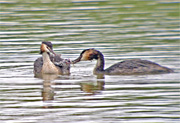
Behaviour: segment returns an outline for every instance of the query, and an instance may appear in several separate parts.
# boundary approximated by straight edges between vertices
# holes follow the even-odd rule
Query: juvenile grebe
[[[71,62],[74,64],[81,61],[84,61],[96,59],[97,61],[96,65],[93,72],[95,73],[93,74],[102,74],[119,75],[124,75],[141,74],[150,74],[165,73],[169,73],[174,71],[166,67],[160,66],[159,64],[146,60],[137,59],[129,60],[124,61],[120,62],[117,63],[104,70],[104,65],[105,63],[103,54],[99,51],[94,49],[87,49],[83,51],[82,52],[78,58]]]
[[[42,54],[42,57],[39,58],[35,60],[34,65],[34,73],[35,75],[42,74],[70,74],[70,61],[67,59],[63,59],[62,60],[61,55],[59,55],[55,54],[52,47],[52,43],[50,42],[42,42],[40,49],[40,54]],[[49,54],[52,53],[53,55]]]

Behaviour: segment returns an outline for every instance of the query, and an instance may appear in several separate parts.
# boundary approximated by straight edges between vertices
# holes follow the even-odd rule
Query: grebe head
[[[50,42],[42,42],[40,49],[40,54],[44,53],[42,52],[53,53],[55,56],[55,54],[52,47],[52,43]]]
[[[94,49],[85,49],[87,50],[83,50],[78,58],[72,61],[73,64],[77,63],[77,62],[91,60],[96,59],[97,60],[98,59],[98,55],[99,51]]]

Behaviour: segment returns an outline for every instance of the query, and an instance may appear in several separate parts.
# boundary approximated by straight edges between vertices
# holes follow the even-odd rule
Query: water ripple
[[[55,123],[64,122],[72,123],[76,122],[81,123],[99,122],[97,123],[122,122],[177,122],[180,120],[179,115],[179,104],[180,100],[179,91],[179,78],[180,67],[179,48],[178,44],[179,38],[179,16],[177,0],[166,0],[152,1],[140,0],[134,1],[116,0],[112,1],[108,0],[69,0],[53,1],[49,0],[37,1],[6,0],[0,1],[1,5],[0,40],[0,103],[0,118],[2,123],[15,122],[30,122],[47,123],[51,122]],[[95,48],[103,52],[106,61],[105,68],[122,60],[139,58],[152,61],[171,68],[176,72],[170,74],[121,76],[117,75],[105,75],[104,78],[98,78],[92,71],[97,61],[88,62],[81,62],[71,67],[71,76],[62,75],[56,76],[44,76],[41,78],[35,78],[33,72],[33,64],[34,60],[41,56],[39,52],[41,41],[51,41],[54,46],[53,48],[56,53],[61,54],[63,58],[75,59],[84,49],[91,48]]]

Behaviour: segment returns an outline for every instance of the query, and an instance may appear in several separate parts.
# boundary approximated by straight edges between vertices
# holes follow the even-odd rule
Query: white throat
[[[42,53],[43,60],[43,64],[52,63],[50,59],[50,57],[47,52],[43,52],[45,53]]]
[[[58,73],[58,69],[56,67],[52,62],[50,59],[50,57],[47,52],[45,52],[42,54],[43,60],[42,73],[53,74]]]

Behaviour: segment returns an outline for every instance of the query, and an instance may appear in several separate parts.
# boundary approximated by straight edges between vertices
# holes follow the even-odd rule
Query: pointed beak
[[[79,56],[78,58],[72,61],[71,60],[71,64],[76,64],[76,63],[81,61],[82,56]]]
[[[50,52],[54,55],[57,55],[55,53],[51,48],[47,47],[47,45],[42,43],[40,49],[40,54],[42,54],[44,52]]]
[[[48,50],[54,55],[56,55],[56,53],[51,49]]]

